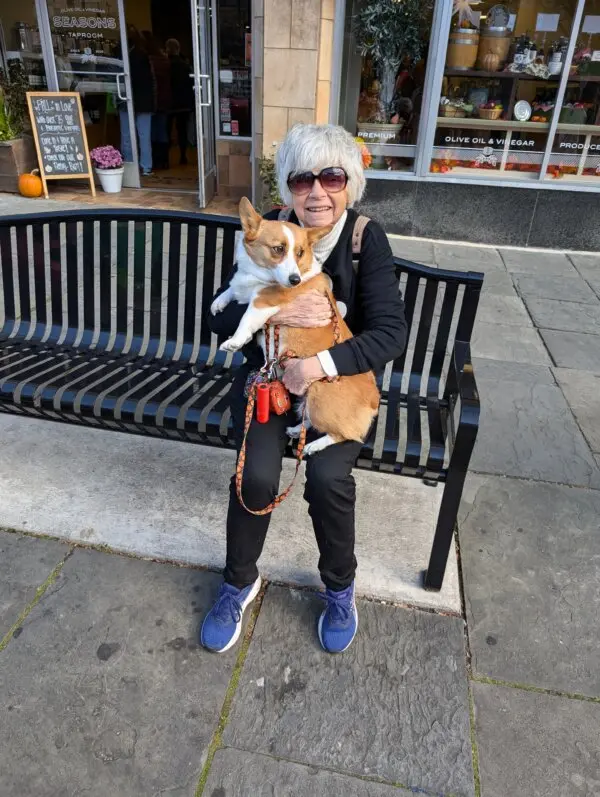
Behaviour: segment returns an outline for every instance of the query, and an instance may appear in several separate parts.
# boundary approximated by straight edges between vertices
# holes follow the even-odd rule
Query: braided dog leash
[[[246,450],[247,438],[252,422],[256,400],[258,379],[254,379],[249,390],[245,417],[243,438],[236,466],[235,479],[236,493],[239,503],[249,513],[256,516],[262,516],[270,513],[285,500],[290,493],[295,483],[302,461],[307,435],[306,422],[307,401],[304,402],[299,439],[296,454],[296,465],[294,475],[288,487],[278,495],[265,507],[259,510],[251,510],[245,504],[242,493],[243,475],[246,459]],[[270,372],[274,364],[281,364],[286,360],[294,357],[293,352],[287,350],[284,354],[279,354],[280,342],[280,326],[265,327],[267,361],[260,373]],[[341,336],[339,323],[335,309],[332,304],[334,342],[338,343]],[[273,352],[274,360],[270,362],[268,358],[269,346],[269,329],[273,329]],[[325,377],[325,381],[336,381],[340,377]]]

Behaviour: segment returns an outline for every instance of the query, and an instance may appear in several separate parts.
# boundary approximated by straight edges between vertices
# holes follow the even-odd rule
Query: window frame
[[[580,35],[586,0],[577,0],[572,23],[565,63],[558,84],[555,107],[547,132],[547,137],[539,173],[527,180],[518,179],[487,177],[466,174],[456,175],[431,173],[430,168],[437,125],[439,101],[444,74],[448,42],[452,21],[453,0],[436,0],[432,21],[430,56],[426,69],[423,99],[423,107],[427,109],[421,120],[416,143],[414,167],[413,171],[384,171],[368,169],[364,172],[368,179],[436,182],[446,184],[476,185],[576,191],[600,194],[600,178],[597,185],[579,182],[568,175],[563,176],[560,181],[553,180],[547,171],[558,126],[560,113],[569,80],[569,75],[577,41]],[[353,0],[336,0],[335,13],[334,40],[343,39],[347,11]],[[341,83],[345,48],[339,47],[334,52],[332,83],[338,87]],[[332,103],[330,110],[330,122],[340,124],[345,112],[339,103]]]
[[[220,107],[220,80],[219,57],[219,41],[218,28],[219,24],[217,0],[210,0],[211,4],[212,28],[212,56],[213,86],[214,123],[215,131],[215,140],[253,142],[254,120],[254,116],[252,110],[254,103],[254,86],[253,73],[254,55],[252,55],[250,70],[250,120],[251,132],[249,136],[238,136],[221,132]],[[250,33],[252,34],[252,24],[253,20],[252,7],[251,2],[249,19],[250,27]]]

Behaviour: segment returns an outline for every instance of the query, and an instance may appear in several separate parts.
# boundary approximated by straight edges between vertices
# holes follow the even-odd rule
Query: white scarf
[[[325,263],[331,253],[338,242],[347,219],[347,211],[345,211],[329,233],[313,245],[313,252],[316,259],[321,266]]]

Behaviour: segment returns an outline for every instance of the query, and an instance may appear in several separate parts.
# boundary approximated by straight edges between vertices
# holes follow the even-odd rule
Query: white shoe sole
[[[348,649],[354,640],[358,629],[359,620],[358,619],[358,614],[356,609],[356,605],[354,602],[354,612],[356,620],[356,625],[354,634],[346,646],[342,649],[338,651],[333,652],[328,650],[324,644],[322,636],[322,626],[326,610],[323,611],[319,619],[318,624],[318,635],[320,643],[324,651],[332,655],[336,655],[343,652]]]
[[[251,602],[255,599],[259,592],[261,587],[261,579],[259,575],[250,592],[243,603],[241,604],[242,612],[239,622],[232,638],[226,646],[218,650],[206,647],[204,648],[211,652],[219,654],[223,653],[230,649],[238,640],[243,626],[243,615],[245,610]],[[206,618],[203,623],[203,627],[206,620]]]

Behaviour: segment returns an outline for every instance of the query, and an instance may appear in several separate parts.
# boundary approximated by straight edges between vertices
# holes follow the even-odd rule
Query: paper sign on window
[[[540,13],[537,15],[536,28],[536,32],[554,32],[558,30],[560,15],[558,14],[548,14]]]

